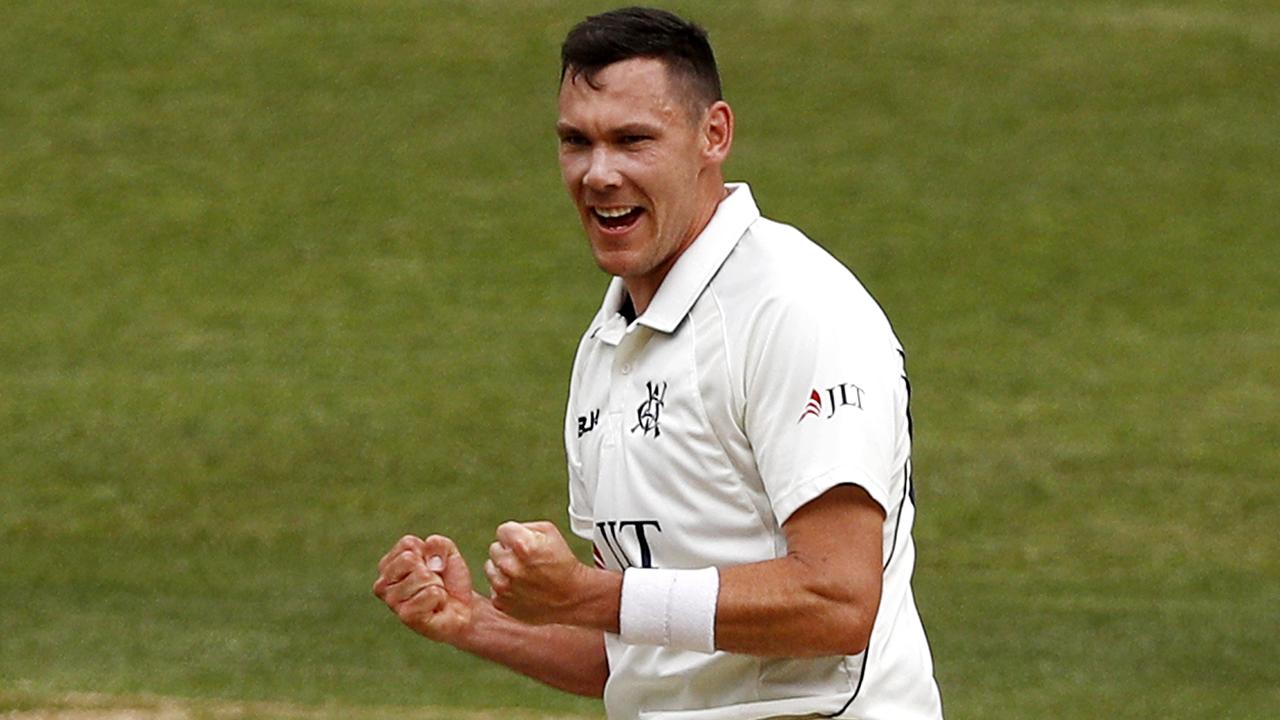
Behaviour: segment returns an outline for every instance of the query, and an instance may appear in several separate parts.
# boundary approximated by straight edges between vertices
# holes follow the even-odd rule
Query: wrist
[[[628,644],[662,646],[705,653],[715,653],[715,624],[719,590],[719,572],[714,566],[695,570],[652,569],[630,568],[625,573],[620,602],[619,635]]]
[[[445,640],[446,644],[464,652],[475,653],[483,644],[483,636],[484,628],[490,626],[501,617],[507,617],[493,606],[492,601],[487,597],[473,590],[470,599],[470,620],[451,637]]]
[[[589,628],[611,633],[617,633],[619,629],[619,618],[623,581],[623,574],[581,564],[574,605],[569,610],[563,624]]]

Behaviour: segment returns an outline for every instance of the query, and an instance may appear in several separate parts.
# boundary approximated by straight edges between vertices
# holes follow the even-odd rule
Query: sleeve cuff
[[[568,513],[572,532],[578,537],[588,541],[593,541],[594,525],[592,519],[576,512],[572,506],[569,506]]]
[[[837,467],[797,484],[772,502],[773,512],[780,527],[799,509],[835,486],[849,484],[863,488],[874,501],[880,506],[887,516],[890,510],[889,492],[881,484],[873,481],[869,474],[858,469]]]

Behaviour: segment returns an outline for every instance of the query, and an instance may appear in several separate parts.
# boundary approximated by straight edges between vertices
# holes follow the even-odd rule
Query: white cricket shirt
[[[603,696],[610,719],[749,720],[786,715],[820,714],[831,717],[900,720],[942,717],[929,649],[909,585],[915,556],[911,532],[915,511],[911,487],[909,393],[902,349],[880,307],[844,266],[794,228],[762,218],[746,184],[729,184],[730,191],[703,232],[676,262],[644,314],[629,324],[619,312],[626,291],[615,277],[575,357],[565,424],[572,531],[594,543],[597,560],[610,569],[722,567],[774,559],[787,553],[782,524],[800,507],[837,484],[859,484],[884,508],[882,597],[867,651],[858,655],[809,659],[765,658],[721,652],[710,654],[628,644],[606,633],[610,676]]]

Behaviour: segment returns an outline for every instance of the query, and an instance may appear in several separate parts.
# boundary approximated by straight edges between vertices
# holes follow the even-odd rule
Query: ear
[[[732,146],[734,126],[734,118],[730,106],[722,100],[712,104],[705,113],[701,129],[703,140],[703,156],[707,163],[716,165],[723,164],[729,155]]]

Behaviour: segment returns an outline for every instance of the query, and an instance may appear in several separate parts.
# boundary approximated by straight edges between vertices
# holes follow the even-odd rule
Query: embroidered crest
[[[646,383],[649,397],[637,407],[637,424],[630,429],[633,433],[639,428],[646,436],[652,432],[654,438],[660,437],[661,432],[659,424],[661,410],[663,406],[665,394],[668,384],[664,381],[660,383],[650,381]]]

